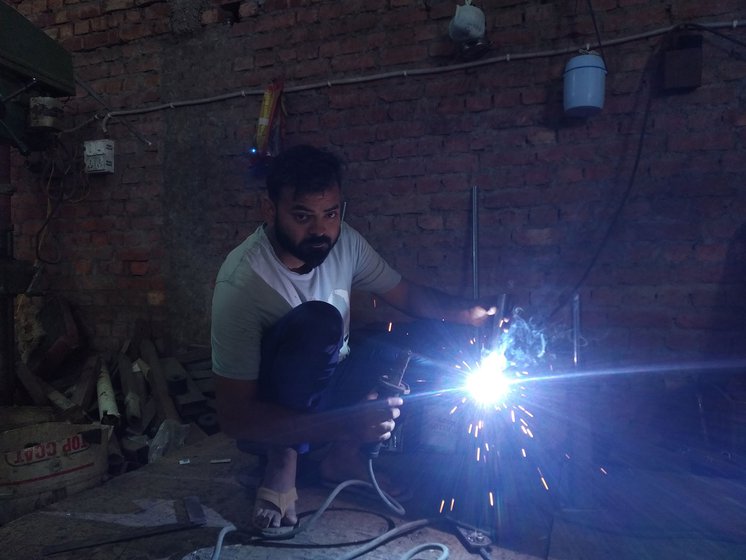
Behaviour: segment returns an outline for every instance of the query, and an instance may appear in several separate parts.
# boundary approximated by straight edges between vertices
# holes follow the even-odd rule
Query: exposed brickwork
[[[404,274],[454,293],[471,294],[471,187],[479,185],[480,293],[510,292],[531,317],[543,318],[567,298],[604,239],[631,178],[647,100],[653,91],[640,159],[629,197],[581,291],[588,359],[664,359],[744,351],[745,272],[737,250],[744,242],[746,147],[746,68],[729,43],[705,32],[703,84],[696,90],[669,96],[658,90],[661,36],[604,47],[609,70],[604,111],[589,120],[569,120],[562,113],[562,74],[569,54],[517,60],[516,55],[595,43],[595,29],[583,6],[565,2],[482,2],[493,47],[482,59],[512,54],[513,60],[449,70],[459,59],[446,31],[456,5],[449,1],[282,1],[204,2],[193,27],[175,29],[170,2],[18,0],[9,2],[72,53],[76,76],[97,93],[100,102],[82,88],[65,106],[66,128],[81,127],[59,137],[79,165],[82,141],[107,135],[117,141],[115,175],[66,177],[65,188],[81,196],[62,205],[48,227],[41,255],[60,262],[44,266],[43,286],[69,297],[97,349],[116,350],[139,318],[179,346],[208,343],[211,282],[225,253],[259,224],[258,194],[261,182],[249,168],[248,158],[263,88],[277,77],[289,87],[321,83],[319,88],[285,94],[287,144],[305,141],[328,146],[346,159],[347,217]],[[741,2],[598,0],[593,3],[603,39],[609,41],[687,21],[728,21],[740,16]],[[45,176],[15,153],[13,212],[17,258],[35,260],[35,237],[46,218]],[[106,113],[211,97],[251,89],[245,97],[110,119]],[[373,313],[369,298],[359,298],[355,311],[362,320],[397,317],[381,306]],[[551,319],[549,330],[567,330],[570,314],[566,304]],[[396,76],[340,86],[335,81],[391,72]],[[720,31],[744,39],[740,29]],[[432,74],[412,75],[415,69],[431,69]]]

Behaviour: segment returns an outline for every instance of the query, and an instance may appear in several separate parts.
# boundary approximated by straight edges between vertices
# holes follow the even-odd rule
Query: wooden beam
[[[159,416],[162,420],[170,419],[180,423],[181,419],[169,394],[166,378],[154,345],[152,341],[148,339],[142,339],[140,346],[140,352],[142,359],[150,366],[149,379],[152,394],[155,400]]]

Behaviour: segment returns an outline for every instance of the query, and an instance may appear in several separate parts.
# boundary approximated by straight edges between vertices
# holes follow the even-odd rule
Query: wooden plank
[[[56,418],[53,408],[48,406],[2,406],[0,409],[0,431],[12,429],[35,424],[54,421]]]
[[[42,386],[40,380],[28,368],[24,362],[20,361],[16,373],[17,377],[26,390],[34,404],[41,406],[49,404],[46,392]]]
[[[18,377],[24,385],[31,396],[35,404],[44,405],[52,404],[55,408],[59,410],[63,418],[76,422],[91,422],[85,413],[80,407],[50,385],[33,374],[23,362],[19,362],[18,371]]]
[[[69,399],[63,394],[50,385],[43,381],[39,380],[47,395],[48,400],[60,411],[62,418],[69,420],[75,423],[86,423],[91,421],[87,414],[76,404]]]
[[[100,360],[100,356],[91,356],[86,361],[81,372],[70,400],[84,410],[87,410],[92,403],[95,392],[97,378],[99,369],[98,365]]]
[[[164,420],[169,419],[180,423],[180,417],[174,403],[169,394],[165,374],[162,367],[153,342],[148,339],[143,339],[140,345],[140,351],[142,359],[150,366],[149,379],[153,396],[155,400],[159,415]]]

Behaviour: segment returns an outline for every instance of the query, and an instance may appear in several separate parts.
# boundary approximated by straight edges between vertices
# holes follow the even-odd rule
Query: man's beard
[[[275,220],[274,229],[275,236],[279,245],[286,251],[304,263],[307,272],[321,265],[329,254],[336,243],[337,239],[333,240],[328,236],[324,235],[320,236],[307,237],[299,243],[295,244],[283,230],[277,220]],[[314,245],[323,244],[319,247]]]

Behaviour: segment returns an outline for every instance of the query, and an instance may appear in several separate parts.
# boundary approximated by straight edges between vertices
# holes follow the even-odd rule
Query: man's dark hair
[[[309,145],[298,145],[282,152],[271,161],[266,180],[268,196],[273,202],[278,201],[282,188],[292,188],[295,196],[321,192],[334,185],[341,186],[341,162],[336,156],[328,152]]]

